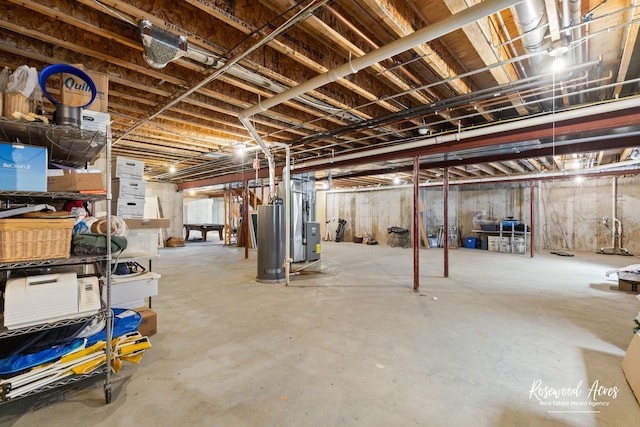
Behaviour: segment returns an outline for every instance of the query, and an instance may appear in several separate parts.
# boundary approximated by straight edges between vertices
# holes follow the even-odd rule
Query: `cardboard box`
[[[111,287],[111,305],[116,308],[132,308],[144,305],[144,299],[150,297],[158,295],[158,281],[161,275],[154,272],[147,272],[143,274],[129,277],[124,277],[120,278],[115,275],[112,276]],[[106,288],[103,288],[102,293],[103,300],[106,300]]]
[[[48,157],[46,148],[17,144],[6,144],[0,143],[0,190],[47,192],[47,171]]]
[[[156,229],[153,231],[157,231],[157,229],[166,228],[170,228],[170,219],[166,218],[160,218],[156,219],[124,219],[125,223],[129,229]]]
[[[142,180],[125,178],[117,178],[112,181],[112,197],[114,198],[125,197],[140,198],[144,199],[145,195],[146,187],[146,181]]]
[[[151,336],[157,334],[157,316],[156,312],[146,307],[140,307],[133,309],[140,314],[142,318],[138,330],[139,333],[144,336]]]
[[[73,75],[64,73],[61,78],[62,87],[60,93],[60,103],[65,105],[76,106],[82,106],[91,100],[91,92],[86,82],[79,78]],[[73,64],[73,66],[82,70],[88,74],[96,85],[97,93],[94,102],[85,109],[95,111],[106,113],[108,110],[108,86],[109,82],[108,75],[103,73],[91,70],[87,70],[80,64]]]
[[[102,172],[93,170],[57,169],[49,169],[47,172],[47,191],[53,192],[58,191],[78,192],[87,191],[92,193],[105,192]]]
[[[635,333],[624,357],[622,363],[622,368],[628,383],[630,386],[638,402],[640,403],[640,333]]]
[[[112,171],[113,176],[117,178],[123,178],[132,179],[143,180],[144,174],[144,162],[142,161],[127,158],[118,156],[115,162],[113,162]]]
[[[640,281],[633,281],[621,278],[619,278],[618,283],[618,287],[620,291],[639,293],[640,293]]]
[[[107,132],[107,126],[110,124],[111,118],[109,113],[98,112],[90,110],[83,110],[82,112],[81,129],[83,130],[101,132],[105,135]]]
[[[121,197],[116,200],[112,202],[112,211],[115,215],[120,217],[124,219],[134,218],[138,218],[142,219],[144,215],[144,207],[145,199],[134,198],[128,197]]]
[[[186,244],[183,237],[172,237],[168,239],[167,238],[166,245],[168,247],[182,247]]]

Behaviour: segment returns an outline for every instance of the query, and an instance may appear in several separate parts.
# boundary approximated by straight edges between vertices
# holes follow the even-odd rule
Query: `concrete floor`
[[[640,309],[636,296],[615,290],[617,282],[604,278],[606,269],[636,263],[638,258],[584,254],[571,258],[537,254],[535,258],[467,249],[451,250],[450,279],[442,278],[442,249],[421,250],[421,292],[412,292],[412,249],[323,242],[323,261],[292,281],[291,286],[255,283],[255,251],[244,261],[244,249],[224,246],[216,242],[188,242],[184,248],[163,249],[154,269],[162,274],[159,296],[153,299],[159,330],[140,365],[127,365],[113,380],[113,403],[105,406],[101,379],[0,405],[0,425],[20,426],[354,426],[633,426],[640,420],[640,408],[624,378],[620,363],[632,336],[633,320]],[[611,391],[610,395],[588,395],[594,383]],[[536,397],[532,390],[558,390],[559,396]],[[570,388],[580,393],[575,397],[561,395]],[[594,400],[607,406],[589,406]]]

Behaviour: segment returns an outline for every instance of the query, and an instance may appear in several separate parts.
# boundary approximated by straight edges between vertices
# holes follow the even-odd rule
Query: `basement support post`
[[[535,210],[534,201],[535,189],[534,182],[532,179],[530,182],[530,257],[532,258],[534,257],[535,241],[535,216],[534,214]],[[525,225],[525,238],[526,236],[526,223]]]
[[[419,213],[419,171],[420,169],[419,156],[414,156],[413,183],[413,262],[413,290],[417,292],[419,289],[419,241],[420,243],[419,236],[420,234],[418,217]]]
[[[250,224],[249,215],[249,204],[250,200],[249,193],[249,180],[247,179],[243,181],[243,188],[242,207],[243,205],[242,214],[242,230],[244,243],[245,253],[245,259],[248,259],[249,255],[249,228]]]
[[[444,277],[448,279],[449,273],[449,235],[448,231],[449,227],[448,214],[448,206],[449,184],[449,168],[444,166],[443,175],[443,219],[444,223],[443,227],[444,239]]]

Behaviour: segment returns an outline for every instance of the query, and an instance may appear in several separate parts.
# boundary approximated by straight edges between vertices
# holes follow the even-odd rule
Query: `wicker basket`
[[[74,224],[74,219],[19,219],[0,219],[0,263],[66,258],[70,256],[71,237]]]
[[[27,115],[30,111],[29,100],[24,96],[20,93],[4,93],[3,97],[4,99],[3,113],[4,117],[14,119],[13,112],[19,112]]]

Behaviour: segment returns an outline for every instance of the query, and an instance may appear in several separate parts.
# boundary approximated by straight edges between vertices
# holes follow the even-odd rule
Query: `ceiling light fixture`
[[[226,156],[228,155],[221,151],[212,151],[207,153],[206,154],[205,152],[204,157],[213,158],[219,158],[228,157]]]
[[[563,37],[562,39],[557,41],[553,43],[552,47],[548,50],[548,55],[555,58],[563,56],[569,49],[569,47],[566,39]]]
[[[554,57],[552,63],[552,70],[554,74],[563,71],[565,67],[565,62],[563,58],[559,57]]]
[[[172,164],[169,169],[169,172],[172,173],[172,174],[176,172],[176,168],[175,164]]]

